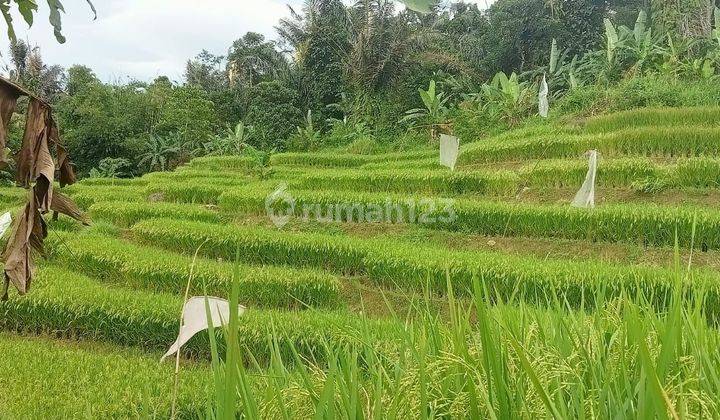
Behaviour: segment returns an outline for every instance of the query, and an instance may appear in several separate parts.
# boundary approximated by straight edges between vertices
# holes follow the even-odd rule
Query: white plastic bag
[[[459,153],[459,140],[457,137],[441,134],[440,139],[440,164],[449,168],[454,171],[457,160]]]
[[[197,333],[209,328],[205,302],[207,298],[213,327],[218,327],[225,324],[229,321],[230,313],[229,301],[214,297],[200,296],[202,297],[193,297],[188,300],[183,307],[182,320],[182,324],[177,338],[165,355],[161,357],[161,362],[169,356],[175,353],[188,341]],[[238,308],[238,314],[242,315],[246,308],[240,305]]]
[[[2,238],[12,223],[12,217],[10,212],[6,212],[0,216],[0,238]]]
[[[539,115],[544,118],[548,118],[549,108],[549,104],[548,100],[549,88],[547,83],[545,73],[540,86],[539,95]]]
[[[571,205],[575,207],[584,208],[595,208],[595,185],[597,165],[597,160],[598,154],[597,150],[590,150],[587,154],[589,157],[589,168],[585,180],[580,189],[577,193]]]

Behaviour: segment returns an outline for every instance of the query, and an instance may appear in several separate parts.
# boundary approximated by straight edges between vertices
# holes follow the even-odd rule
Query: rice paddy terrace
[[[462,145],[458,166],[454,172],[438,166],[436,150],[378,155],[350,155],[327,153],[274,155],[272,175],[259,181],[247,159],[240,157],[203,157],[173,172],[153,173],[137,179],[86,179],[67,191],[92,216],[93,226],[85,228],[67,220],[52,221],[47,252],[29,294],[0,304],[2,364],[0,413],[9,417],[43,414],[50,406],[57,417],[165,415],[169,412],[174,364],[157,362],[177,334],[184,292],[195,254],[191,294],[227,297],[234,277],[239,281],[240,302],[249,309],[241,319],[239,339],[261,370],[274,353],[311,360],[321,359],[326,344],[389,346],[404,333],[412,301],[422,301],[443,319],[453,319],[452,302],[476,300],[480,280],[489,300],[516,304],[491,305],[494,316],[512,318],[516,306],[528,304],[550,319],[565,319],[567,331],[536,328],[520,359],[539,364],[537,380],[548,387],[584,364],[549,345],[572,332],[601,327],[589,321],[624,293],[646,293],[659,314],[668,308],[664,299],[677,284],[676,254],[690,273],[682,278],[689,296],[703,295],[702,312],[712,326],[720,315],[720,109],[692,109],[647,109],[591,118],[586,121],[526,128]],[[201,333],[184,348],[178,403],[181,416],[203,411],[211,384],[208,337]],[[718,378],[707,378],[665,390],[671,400],[684,399],[688,416],[718,416]],[[579,209],[568,205],[587,173],[586,150],[599,150],[595,210]],[[705,359],[688,362],[684,369],[703,369],[704,364],[719,366],[718,334],[711,328],[696,352],[706,351]],[[19,206],[23,191],[4,187],[0,201],[7,211]],[[529,381],[515,392],[527,401],[544,401]],[[546,413],[541,405],[527,407],[525,415]],[[71,388],[75,398],[61,398]],[[590,416],[601,414],[588,404]],[[268,336],[281,337],[274,346]],[[650,347],[649,355],[663,351]]]

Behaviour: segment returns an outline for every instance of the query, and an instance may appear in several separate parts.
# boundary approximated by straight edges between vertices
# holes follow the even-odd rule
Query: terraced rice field
[[[250,309],[240,320],[239,339],[260,396],[265,393],[279,360],[312,361],[324,366],[329,347],[386,350],[417,348],[419,364],[388,362],[387,378],[369,384],[358,405],[366,417],[418,416],[485,417],[496,411],[523,417],[598,417],[646,414],[708,418],[720,416],[718,356],[720,300],[720,108],[644,110],[593,118],[585,122],[520,130],[462,145],[459,168],[453,173],[437,165],[436,150],[381,155],[281,154],[274,156],[272,177],[258,181],[248,160],[240,157],[201,157],[172,173],[154,173],[138,179],[87,179],[68,189],[71,196],[92,215],[93,226],[85,228],[63,219],[51,223],[48,250],[30,294],[0,304],[0,344],[3,354],[1,417],[27,417],[51,407],[57,417],[169,416],[174,364],[157,362],[177,335],[184,291],[192,269],[191,294],[227,297],[235,278],[241,303]],[[213,398],[209,338],[201,333],[184,348],[176,411],[181,418],[201,414]],[[594,148],[600,152],[595,210],[576,209],[568,206],[588,171],[585,151]],[[415,332],[418,302],[442,323],[482,326],[459,335],[429,336]],[[703,325],[673,318],[673,295],[702,313]],[[295,412],[309,415],[307,395],[285,383],[281,388]],[[646,299],[643,313],[618,310],[618,302],[628,296]],[[2,208],[14,209],[23,197],[14,187],[0,190]],[[292,201],[267,199],[283,184]],[[256,409],[267,417],[283,410],[268,402]],[[302,369],[287,366],[288,378],[305,377]],[[459,355],[478,363],[459,363],[444,355]],[[60,398],[67,389],[77,390],[72,401]],[[284,216],[280,228],[267,214]],[[473,307],[459,318],[456,307]],[[467,380],[483,392],[468,391]],[[670,352],[667,339],[679,346]],[[314,372],[319,385],[324,376]]]

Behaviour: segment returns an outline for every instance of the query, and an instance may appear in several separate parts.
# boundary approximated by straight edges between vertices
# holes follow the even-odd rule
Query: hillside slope
[[[72,338],[133,354],[126,362],[147,373],[140,380],[168,382],[173,368],[151,365],[175,338],[184,289],[197,250],[191,294],[228,295],[233,276],[239,277],[240,301],[250,309],[241,322],[240,343],[262,363],[276,350],[291,359],[295,350],[307,359],[322,358],[325,343],[352,345],[374,343],[391,346],[406,326],[391,314],[408,312],[408,297],[429,293],[428,301],[441,317],[452,316],[447,294],[469,302],[478,296],[473,283],[480,278],[494,300],[526,302],[541,310],[560,300],[568,310],[603,311],[605,303],[591,297],[614,299],[628,293],[648,293],[658,313],[665,310],[679,278],[673,268],[676,242],[682,262],[693,262],[685,281],[688,296],[704,294],[704,313],[712,322],[720,318],[720,108],[638,110],[598,117],[573,126],[554,126],[520,130],[462,145],[458,169],[454,173],[437,165],[436,150],[381,155],[281,154],[274,156],[272,176],[259,181],[249,160],[242,157],[200,157],[174,172],[153,173],[137,179],[87,179],[69,189],[70,195],[93,216],[94,226],[86,228],[62,219],[51,224],[50,254],[29,294],[0,304],[1,347],[5,346],[7,382],[27,381],[28,361],[7,355],[39,342],[46,357],[74,367],[87,357],[48,340],[22,338],[14,334],[49,334],[58,340]],[[600,151],[595,210],[571,208],[569,204],[585,177],[589,149]],[[197,360],[182,365],[201,371],[209,350],[206,336],[193,338],[183,354]],[[103,399],[88,393],[81,394],[68,413],[98,412]],[[167,410],[170,394],[154,383],[151,397],[154,409]],[[0,204],[12,210],[21,197],[14,187],[0,190]],[[97,387],[100,380],[117,385],[122,379],[99,376],[81,380]],[[202,406],[207,393],[195,393],[195,401],[182,400],[190,407]],[[701,395],[720,390],[714,383],[697,385]],[[92,357],[89,364],[115,364],[101,355]],[[273,350],[267,336],[284,337]],[[48,383],[42,391],[49,394],[62,384]],[[198,380],[186,386],[204,388],[208,384]],[[142,397],[124,403],[142,405]]]

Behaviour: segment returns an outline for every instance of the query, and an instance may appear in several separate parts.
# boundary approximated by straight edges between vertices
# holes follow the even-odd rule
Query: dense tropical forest
[[[363,0],[348,4],[340,0],[307,0],[304,6],[276,24],[277,40],[270,40],[255,32],[229,41],[226,55],[214,55],[205,50],[187,61],[184,81],[158,77],[153,82],[104,83],[82,63],[66,69],[42,61],[42,48],[18,39],[5,56],[10,77],[39,94],[55,106],[62,133],[82,175],[130,177],[154,170],[168,170],[202,155],[340,149],[355,153],[409,150],[426,145],[430,133],[450,131],[467,143],[532,121],[537,111],[537,89],[543,73],[549,80],[553,117],[593,113],[653,105],[681,106],[717,103],[719,94],[720,41],[714,28],[712,3],[650,1],[562,0],[499,0],[483,11],[476,5],[459,2],[436,6],[430,14],[421,14],[386,0]]]

